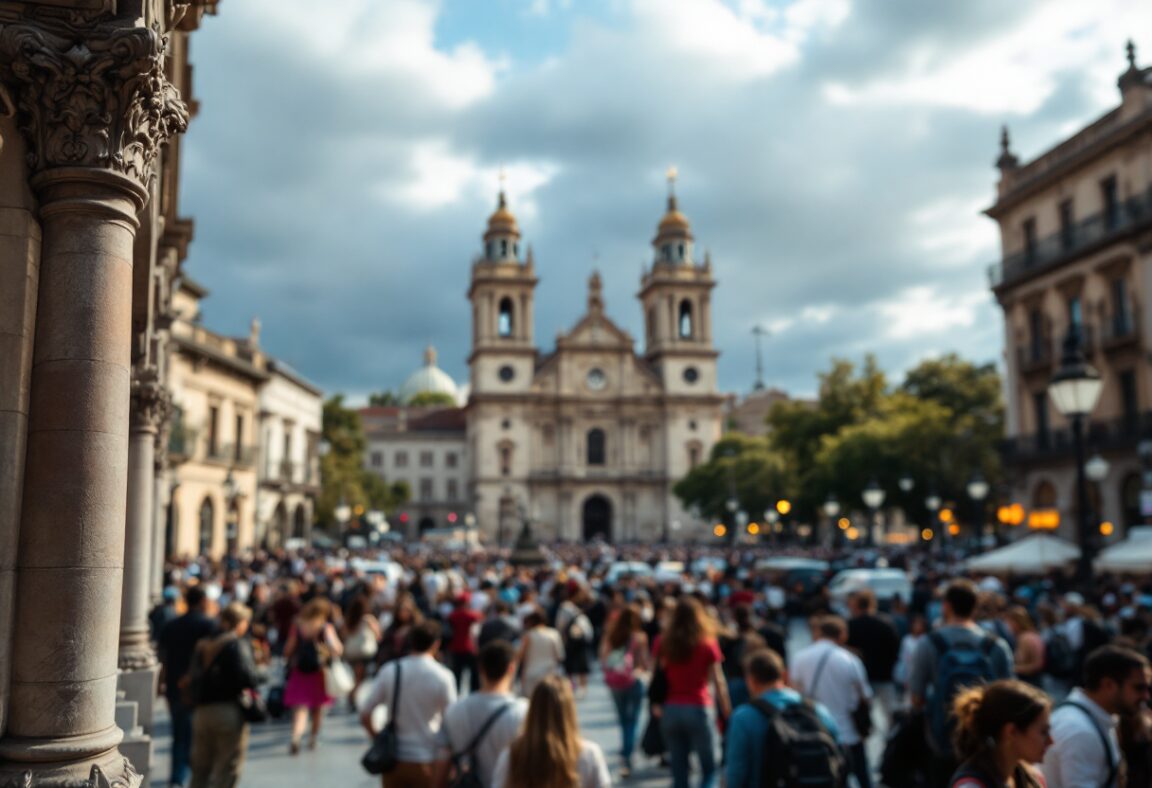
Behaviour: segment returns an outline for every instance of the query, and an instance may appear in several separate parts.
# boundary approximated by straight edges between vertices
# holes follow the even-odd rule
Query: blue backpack
[[[962,642],[950,644],[940,632],[931,632],[929,639],[937,653],[936,678],[932,693],[927,704],[927,719],[931,735],[931,744],[940,752],[951,752],[952,735],[955,725],[952,709],[954,698],[965,688],[989,682],[997,678],[991,658],[996,645],[995,637],[985,634],[977,644]]]

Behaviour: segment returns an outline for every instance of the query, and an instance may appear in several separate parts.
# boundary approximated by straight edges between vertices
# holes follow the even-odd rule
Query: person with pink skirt
[[[284,690],[284,705],[292,710],[291,755],[298,754],[308,717],[311,716],[311,731],[308,749],[315,749],[325,709],[335,701],[325,690],[324,667],[330,659],[341,656],[343,649],[334,626],[330,623],[331,605],[327,599],[315,598],[304,606],[291,628],[284,652],[288,665],[288,674]]]

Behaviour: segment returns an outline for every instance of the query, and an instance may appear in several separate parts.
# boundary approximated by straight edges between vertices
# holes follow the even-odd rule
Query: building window
[[[209,411],[208,440],[208,455],[214,458],[219,455],[219,406],[210,406]]]
[[[286,424],[284,433],[283,448],[282,461],[286,463],[293,461],[292,442],[292,437],[291,428]]]
[[[371,452],[371,464],[373,468],[378,468],[382,467],[383,463],[383,459],[382,452],[376,451]]]
[[[434,456],[432,451],[421,451],[419,458],[420,467],[427,468],[433,467],[434,463]]]
[[[506,258],[508,254],[508,240],[500,240],[500,252],[501,258]]]
[[[1111,289],[1112,301],[1112,334],[1116,337],[1123,337],[1132,333],[1132,315],[1129,304],[1127,283],[1125,279],[1121,277],[1113,280]]]
[[[1073,201],[1069,198],[1060,203],[1059,209],[1061,245],[1063,250],[1068,250],[1072,248],[1074,243],[1074,216]]]
[[[448,479],[446,485],[447,500],[454,502],[459,500],[458,489],[458,481],[455,479]]]
[[[656,338],[656,309],[654,306],[649,308],[647,315],[647,333],[650,345]]]
[[[498,335],[501,337],[512,337],[514,330],[514,308],[512,300],[506,296],[499,301],[498,322]]]
[[[1127,430],[1134,433],[1138,428],[1138,418],[1139,410],[1137,386],[1137,379],[1134,370],[1129,369],[1119,372],[1118,379],[1121,393],[1122,417]]]
[[[680,303],[679,310],[679,318],[678,322],[680,339],[690,339],[694,336],[693,311],[691,303],[687,298]]]
[[[1068,320],[1070,326],[1083,327],[1083,322],[1082,303],[1079,296],[1074,296],[1069,298],[1067,302],[1068,312]]]
[[[506,477],[511,475],[512,453],[512,446],[504,444],[499,447],[500,469],[501,475]]]
[[[1120,216],[1117,180],[1114,175],[1101,180],[1100,184],[1103,209],[1102,216],[1104,224],[1106,230],[1114,230],[1119,224]]]
[[[694,444],[688,447],[688,462],[689,470],[695,469],[699,463],[700,457],[700,448]]]
[[[1046,391],[1033,393],[1033,402],[1035,414],[1036,426],[1036,434],[1037,444],[1041,447],[1047,448],[1049,442],[1048,401],[1048,395]]]
[[[408,455],[407,451],[397,451],[395,457],[395,467],[400,468],[408,467]]]
[[[598,428],[594,428],[587,433],[587,449],[586,453],[588,465],[596,465],[600,466],[605,464],[605,445],[606,441],[604,431]]]
[[[1036,223],[1034,218],[1028,218],[1022,223],[1022,228],[1024,239],[1024,253],[1026,262],[1031,263],[1035,261],[1037,248]]]
[[[485,246],[486,252],[486,257],[489,259],[493,259],[494,255],[494,246],[492,242],[487,242]]]
[[[1030,348],[1030,361],[1039,361],[1044,357],[1046,341],[1044,326],[1044,316],[1040,309],[1034,308],[1029,312]]]
[[[445,464],[447,468],[456,468],[458,464],[458,456],[456,452],[447,452],[445,456]]]
[[[419,491],[420,501],[425,502],[429,502],[433,500],[434,496],[434,480],[431,478],[421,478],[419,484]]]
[[[211,498],[206,497],[203,501],[199,513],[199,555],[209,555],[212,549],[214,540],[214,506]]]
[[[242,414],[235,415],[235,443],[233,451],[233,459],[236,463],[241,461],[243,449],[244,423],[244,418]]]

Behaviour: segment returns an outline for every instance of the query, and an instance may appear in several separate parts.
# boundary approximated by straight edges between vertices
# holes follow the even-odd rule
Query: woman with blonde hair
[[[964,690],[954,700],[953,709],[957,723],[954,735],[954,747],[961,764],[949,782],[949,788],[1043,788],[1043,780],[1032,764],[1041,762],[1052,741],[1049,729],[1050,700],[1042,691],[1021,681],[1001,680],[993,683]]]
[[[331,604],[324,597],[316,597],[304,606],[291,628],[284,653],[289,669],[284,691],[284,705],[293,710],[290,754],[297,755],[307,721],[311,717],[310,749],[315,749],[325,709],[335,700],[328,695],[325,686],[324,665],[333,658],[341,656],[343,647],[329,618],[331,614]]]
[[[715,689],[720,719],[725,720],[732,714],[727,685],[721,666],[723,659],[716,636],[717,624],[708,614],[697,599],[689,596],[681,598],[677,603],[667,627],[654,644],[656,658],[667,679],[667,689],[663,705],[652,707],[652,716],[661,718],[661,727],[670,756],[673,788],[689,788],[689,754],[695,750],[701,769],[700,787],[709,788],[715,784],[716,774],[714,729],[708,717],[708,709],[713,703],[709,685]]]
[[[536,607],[524,617],[524,628],[517,657],[517,661],[521,668],[521,694],[525,697],[531,698],[535,687],[544,677],[559,673],[565,658],[565,651],[563,640],[557,630],[547,626],[546,617],[540,608]]]
[[[511,742],[498,759],[493,774],[492,788],[608,788],[612,783],[604,756],[598,745],[580,736],[574,697],[569,681],[558,675],[548,675],[535,685],[521,734]]]

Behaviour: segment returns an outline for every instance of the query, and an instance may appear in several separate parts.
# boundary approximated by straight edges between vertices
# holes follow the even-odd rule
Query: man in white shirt
[[[790,665],[791,685],[807,697],[823,705],[832,714],[839,732],[839,740],[848,754],[852,772],[856,775],[860,788],[871,788],[871,783],[864,742],[853,720],[852,714],[860,703],[869,703],[873,695],[862,660],[843,646],[847,638],[847,623],[839,616],[826,616],[816,620],[812,630],[815,642],[794,654]]]
[[[413,628],[410,635],[412,655],[388,663],[377,674],[368,697],[361,708],[360,720],[373,738],[377,733],[372,717],[376,707],[383,705],[388,708],[390,720],[395,720],[398,766],[384,776],[383,788],[421,788],[432,784],[434,777],[444,769],[442,748],[439,739],[443,715],[448,706],[456,700],[456,686],[453,674],[436,660],[441,638],[441,627],[435,620],[427,620]],[[394,695],[399,690],[398,704]]]
[[[480,650],[478,658],[481,690],[455,702],[446,710],[439,738],[443,748],[443,759],[453,757],[455,769],[471,769],[474,755],[477,778],[483,786],[491,786],[494,767],[500,754],[518,734],[527,712],[528,701],[513,695],[512,688],[517,668],[515,648],[505,640],[493,640]],[[442,786],[447,784],[449,760],[441,760],[444,768],[433,785]]]
[[[1135,714],[1149,699],[1149,686],[1152,676],[1148,660],[1136,651],[1118,646],[1105,646],[1091,652],[1083,666],[1084,686],[1073,690],[1064,703],[1059,704],[1051,714],[1050,727],[1053,743],[1046,753],[1042,766],[1048,788],[1115,788],[1120,785],[1122,755],[1118,739],[1116,715]]]

